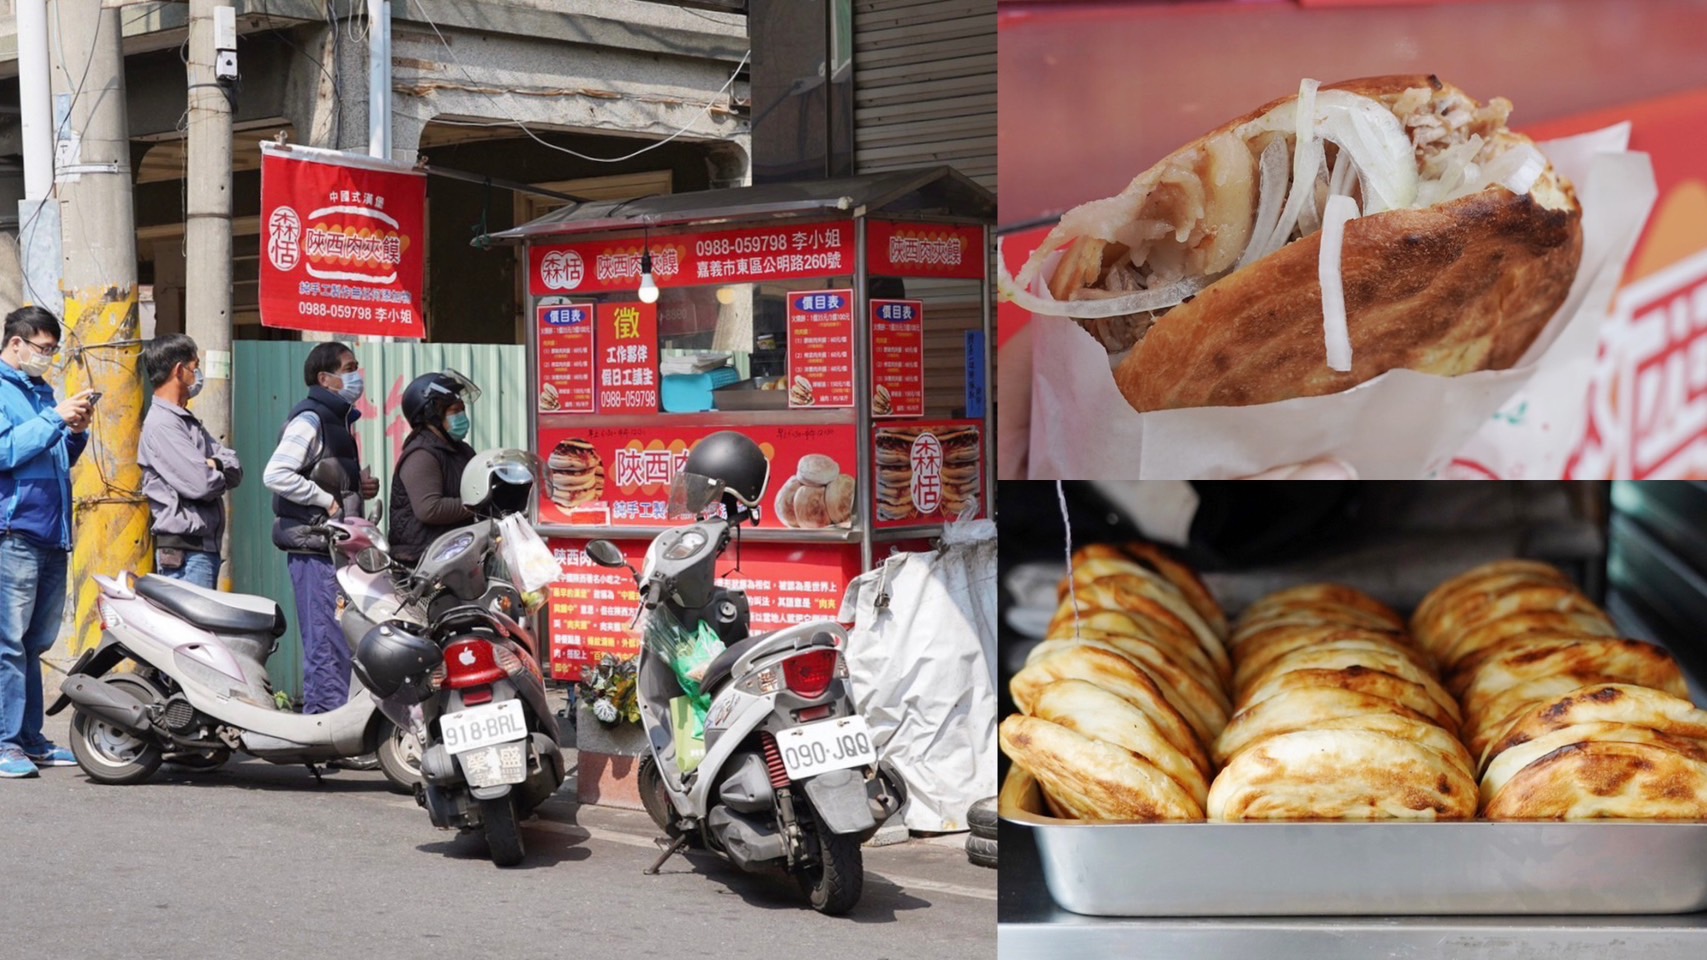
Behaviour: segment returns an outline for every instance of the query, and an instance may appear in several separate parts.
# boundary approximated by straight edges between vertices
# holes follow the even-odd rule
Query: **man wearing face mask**
[[[287,565],[292,580],[304,659],[304,712],[313,714],[333,711],[347,702],[352,658],[337,621],[338,586],[326,539],[308,528],[324,519],[359,514],[362,501],[378,495],[378,482],[363,472],[352,427],[359,414],[353,405],[363,396],[363,377],[355,355],[343,343],[329,342],[315,345],[304,364],[304,380],[310,391],[293,409],[264,471],[263,484],[273,493],[274,545],[287,552]],[[341,468],[347,491],[359,482],[359,492],[335,498],[309,478],[323,460],[334,460]]]
[[[221,561],[220,546],[225,521],[223,495],[242,481],[242,470],[235,452],[216,441],[185,405],[198,395],[204,382],[196,343],[188,336],[176,334],[157,338],[144,347],[141,359],[155,392],[139,438],[138,462],[143,471],[143,492],[150,502],[158,573],[211,590],[216,589]]]
[[[67,557],[73,534],[70,470],[85,448],[93,401],[87,389],[55,404],[52,388],[43,380],[59,347],[61,328],[55,316],[38,306],[26,306],[6,315],[0,347],[0,778],[36,777],[39,766],[74,765],[72,753],[42,736],[44,702],[40,658],[54,644],[62,619],[67,583]]]
[[[411,566],[417,564],[428,545],[445,532],[473,522],[473,516],[460,501],[460,484],[463,470],[476,452],[465,440],[469,430],[468,404],[479,398],[480,389],[460,374],[449,370],[416,377],[404,390],[401,402],[403,414],[412,427],[393,473],[389,509],[390,527],[388,537],[394,558]]]

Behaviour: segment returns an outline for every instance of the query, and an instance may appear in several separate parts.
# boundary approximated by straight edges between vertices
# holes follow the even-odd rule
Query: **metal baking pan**
[[[1003,810],[1002,820],[1033,835],[1049,891],[1060,906],[1077,914],[1124,917],[1615,914],[1683,913],[1707,909],[1707,823],[1634,821],[1409,823],[1405,822],[1076,823],[1039,815],[1022,806]]]

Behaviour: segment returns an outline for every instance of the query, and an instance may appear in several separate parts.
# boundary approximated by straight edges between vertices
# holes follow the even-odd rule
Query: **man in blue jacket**
[[[67,558],[73,532],[70,469],[86,447],[93,393],[87,390],[56,404],[51,387],[43,380],[59,348],[61,326],[51,312],[29,305],[6,315],[0,349],[0,779],[36,776],[38,766],[74,765],[72,753],[42,736],[44,706],[40,657],[53,646],[60,626],[67,587]]]

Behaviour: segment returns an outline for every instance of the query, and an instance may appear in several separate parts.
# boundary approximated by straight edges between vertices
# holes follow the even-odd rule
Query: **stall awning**
[[[833,214],[848,216],[879,215],[896,219],[988,223],[995,219],[996,199],[989,191],[949,166],[829,180],[771,184],[645,197],[622,201],[600,201],[572,204],[526,224],[476,238],[474,245],[509,244],[598,232],[691,223],[748,222]]]

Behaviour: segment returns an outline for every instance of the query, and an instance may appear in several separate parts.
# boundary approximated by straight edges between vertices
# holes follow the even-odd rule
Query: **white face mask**
[[[20,340],[18,355],[20,359],[17,369],[31,377],[43,377],[51,366],[53,356],[41,352],[38,348],[26,340]]]
[[[360,399],[364,391],[364,381],[362,372],[358,370],[347,374],[332,374],[340,377],[341,387],[335,391],[338,396],[348,403],[353,404]]]

